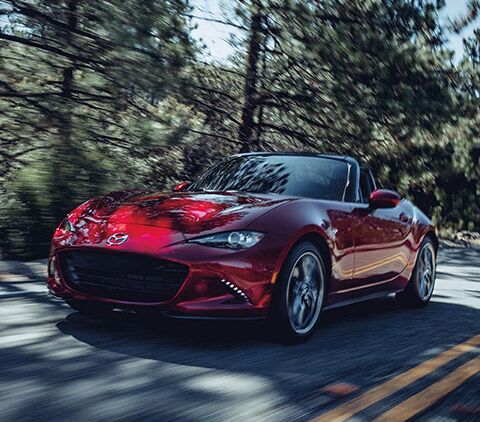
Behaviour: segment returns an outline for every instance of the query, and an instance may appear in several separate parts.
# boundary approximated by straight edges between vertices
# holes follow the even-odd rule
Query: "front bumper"
[[[68,300],[99,302],[109,305],[113,308],[158,311],[172,317],[203,318],[261,318],[266,316],[273,289],[274,274],[278,271],[277,259],[280,255],[280,241],[267,235],[259,244],[249,249],[238,251],[209,247],[192,243],[182,242],[160,248],[152,253],[152,248],[147,249],[126,245],[116,248],[101,244],[92,245],[71,241],[66,242],[63,237],[53,239],[49,264],[48,290],[56,297]],[[164,261],[168,261],[188,266],[188,273],[173,297],[166,301],[120,300],[103,295],[93,295],[80,291],[67,281],[59,259],[62,252],[75,250],[98,251],[108,253],[123,252],[137,254]]]

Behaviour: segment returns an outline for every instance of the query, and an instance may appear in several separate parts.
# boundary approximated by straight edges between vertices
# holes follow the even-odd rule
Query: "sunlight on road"
[[[426,407],[425,413],[460,420],[476,417],[458,410],[473,412],[480,398],[474,386],[479,382],[478,365],[478,333],[480,284],[476,269],[480,252],[457,250],[442,250],[439,257],[438,280],[433,300],[426,309],[398,309],[393,300],[377,301],[327,313],[318,330],[309,342],[295,347],[278,346],[255,334],[251,326],[219,329],[214,325],[194,326],[191,322],[152,326],[127,315],[105,320],[84,317],[47,296],[42,275],[32,281],[0,281],[1,378],[0,383],[0,414],[2,420],[26,420],[30,418],[62,420],[67,413],[70,420],[109,420],[163,415],[165,420],[179,419],[221,421],[269,420],[278,421],[328,419],[325,415],[348,413],[370,421],[399,406],[415,413]],[[27,293],[16,297],[2,297],[2,293],[18,290]],[[327,387],[333,385],[355,385],[345,392]],[[31,402],[42,403],[32,409]],[[10,271],[20,277],[20,270]]]

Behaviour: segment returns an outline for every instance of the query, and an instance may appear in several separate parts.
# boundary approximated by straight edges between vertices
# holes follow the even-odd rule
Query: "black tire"
[[[423,307],[428,304],[432,296],[435,284],[436,268],[436,249],[434,243],[429,237],[425,237],[421,244],[417,255],[417,259],[415,265],[412,275],[404,291],[397,293],[396,298],[401,305],[408,307]],[[430,270],[427,269],[427,261],[430,260]]]
[[[108,316],[112,314],[112,308],[111,306],[99,303],[87,301],[67,300],[68,305],[73,309],[81,314],[98,317],[104,317]]]
[[[286,344],[296,344],[306,340],[312,335],[320,317],[324,301],[327,284],[324,259],[315,245],[309,242],[301,242],[292,249],[285,261],[276,282],[269,314],[269,324],[276,340]],[[318,287],[315,293],[315,286]],[[310,270],[310,276],[307,275]]]

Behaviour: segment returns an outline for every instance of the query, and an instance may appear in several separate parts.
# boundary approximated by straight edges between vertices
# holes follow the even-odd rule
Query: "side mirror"
[[[401,201],[401,196],[396,192],[391,190],[383,189],[379,189],[374,191],[370,194],[369,203],[370,209],[387,208],[393,208],[397,206]]]
[[[174,187],[174,191],[176,192],[180,192],[185,190],[190,184],[190,182],[182,182]]]

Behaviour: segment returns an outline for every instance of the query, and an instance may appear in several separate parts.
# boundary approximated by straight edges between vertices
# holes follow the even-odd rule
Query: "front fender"
[[[265,214],[249,225],[249,229],[265,232],[269,235],[276,236],[281,244],[281,251],[278,255],[275,267],[275,274],[272,280],[275,283],[286,257],[294,245],[306,237],[314,235],[323,242],[330,258],[333,279],[343,279],[352,276],[349,272],[353,266],[353,237],[351,212],[354,205],[338,202],[303,199],[284,204]]]

